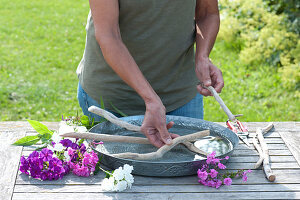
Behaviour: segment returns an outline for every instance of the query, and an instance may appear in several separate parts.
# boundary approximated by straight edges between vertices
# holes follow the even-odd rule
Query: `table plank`
[[[1,142],[0,149],[0,183],[1,183],[0,190],[0,199],[3,200],[7,199],[11,199],[18,169],[19,165],[18,165],[22,150],[22,147],[10,145],[13,143],[19,138],[25,136],[25,132],[20,131],[16,132],[0,130],[0,144]]]
[[[183,192],[187,193],[206,192],[214,192],[218,193],[223,192],[241,192],[262,191],[260,192],[266,191],[281,192],[296,191],[300,192],[300,184],[261,184],[251,185],[247,184],[241,185],[236,185],[226,186],[224,185],[216,190],[215,188],[207,187],[199,184],[197,185],[183,185],[177,184],[179,185],[133,185],[130,190],[126,190],[123,192],[130,193],[155,193],[153,192],[162,193],[174,193]],[[101,185],[97,184],[75,185],[41,185],[16,185],[14,193],[26,193],[29,191],[32,193],[62,193],[66,192],[71,193],[92,193],[107,192],[102,189]]]
[[[298,132],[280,132],[280,134],[282,138],[295,158],[300,166],[300,131]]]
[[[248,175],[248,179],[247,183],[244,183],[241,178],[233,179],[233,185],[250,184],[296,184],[300,183],[300,169],[280,169],[278,170],[273,170],[274,174],[276,175],[276,179],[274,183],[268,182],[262,170],[255,170],[250,174]],[[83,177],[79,177],[72,174],[70,174],[61,179],[54,181],[42,181],[30,178],[26,175],[22,174],[18,175],[16,182],[16,185],[46,185],[44,184],[53,185],[70,185],[101,184],[105,175],[103,172],[98,174],[87,178]],[[139,176],[135,175],[134,178],[135,180],[134,185],[191,185],[195,184],[198,185],[197,178],[196,174],[192,176],[176,177],[151,177]],[[228,170],[228,172],[232,172],[234,170]]]
[[[141,199],[145,200],[150,199],[148,200],[159,199],[177,200],[188,199],[214,199],[218,200],[231,199],[296,199],[300,198],[300,192],[275,192],[240,192],[230,193],[226,192],[222,193],[214,193],[216,192],[208,193],[184,193],[186,192],[179,193],[14,193],[13,200],[35,199],[44,200],[46,199],[65,200],[71,199],[90,200],[90,199],[97,200],[128,199],[133,200]]]

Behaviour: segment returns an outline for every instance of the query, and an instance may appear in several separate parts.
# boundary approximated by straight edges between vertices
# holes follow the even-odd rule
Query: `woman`
[[[221,71],[209,61],[209,54],[213,46],[219,27],[219,13],[217,0],[106,0],[90,0],[90,12],[87,23],[87,34],[85,52],[77,70],[79,79],[78,96],[79,102],[85,115],[97,117],[87,111],[88,106],[104,103],[107,110],[114,111],[112,104],[127,115],[145,114],[144,120],[141,129],[151,143],[157,147],[172,143],[172,139],[178,136],[167,131],[174,123],[166,124],[166,114],[177,115],[198,118],[203,118],[203,102],[202,95],[210,95],[209,91],[196,84],[200,81],[206,86],[213,86],[219,93],[224,85]],[[194,54],[194,44],[196,40],[196,51]]]

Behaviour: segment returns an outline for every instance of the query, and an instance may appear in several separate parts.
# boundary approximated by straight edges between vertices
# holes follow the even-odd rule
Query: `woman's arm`
[[[141,130],[147,137],[152,144],[159,147],[165,144],[171,144],[172,141],[171,136],[167,129],[166,123],[165,108],[161,100],[144,76],[126,47],[123,42],[120,34],[119,25],[119,9],[118,0],[90,0],[90,6],[95,28],[95,37],[101,48],[104,57],[106,61],[111,67],[121,78],[125,82],[139,94],[145,102],[146,108],[145,118]]]
[[[218,0],[197,0],[195,15],[196,25],[197,30],[196,41],[196,56],[195,60],[196,66],[196,74],[199,80],[206,86],[213,86],[217,92],[221,92],[222,88],[224,87],[224,83],[221,71],[214,65],[213,65],[209,59],[209,54],[213,47],[219,28],[220,22],[218,6]],[[209,91],[203,88],[199,85],[197,88],[200,93],[206,96],[211,95]]]

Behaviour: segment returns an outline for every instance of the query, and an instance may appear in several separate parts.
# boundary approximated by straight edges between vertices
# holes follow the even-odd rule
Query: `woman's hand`
[[[171,122],[166,125],[166,114],[165,116],[166,111],[164,106],[161,102],[160,100],[156,102],[146,103],[146,110],[144,119],[143,123],[141,127],[141,130],[146,136],[150,142],[150,143],[159,148],[167,143],[168,145],[172,144],[172,139],[177,137],[180,135],[168,133],[168,129],[169,129],[173,126],[174,122]]]
[[[214,65],[212,63],[209,59],[210,58],[204,58],[199,60],[198,60],[196,64],[196,69],[195,69],[197,77],[198,77],[199,81],[203,83],[206,87],[210,86],[214,87],[219,94],[224,86],[224,83],[222,74],[221,70]],[[205,96],[212,96],[212,94],[208,90],[204,88],[200,85],[198,85],[197,88],[200,94],[204,95]]]

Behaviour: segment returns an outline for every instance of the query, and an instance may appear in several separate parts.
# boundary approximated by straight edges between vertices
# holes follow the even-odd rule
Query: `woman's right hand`
[[[172,144],[172,139],[173,139],[179,136],[180,135],[168,133],[168,129],[169,129],[173,126],[174,122],[169,122],[166,126],[166,111],[164,106],[160,100],[157,100],[159,101],[148,103],[146,103],[146,110],[143,123],[141,127],[141,131],[143,132],[150,142],[150,143],[159,148],[164,145],[166,144],[168,145]]]

